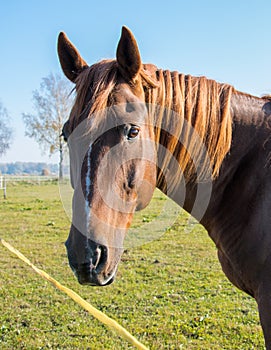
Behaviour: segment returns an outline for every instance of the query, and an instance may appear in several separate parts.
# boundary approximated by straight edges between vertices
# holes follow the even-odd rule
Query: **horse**
[[[105,287],[114,281],[124,248],[123,244],[135,211],[147,207],[156,187],[187,211],[203,225],[216,246],[222,270],[233,285],[250,295],[256,300],[267,349],[271,349],[271,146],[271,96],[257,97],[237,90],[231,85],[220,83],[202,76],[196,77],[158,68],[152,64],[143,64],[135,37],[127,27],[123,27],[116,51],[116,59],[104,60],[89,66],[65,34],[61,32],[58,38],[58,54],[62,69],[67,78],[75,84],[76,97],[69,118],[63,127],[63,134],[68,143],[70,154],[71,184],[74,190],[72,206],[72,222],[66,246],[70,266],[81,284]]]

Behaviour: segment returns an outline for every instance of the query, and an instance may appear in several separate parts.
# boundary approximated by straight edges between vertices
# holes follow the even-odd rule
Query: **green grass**
[[[75,279],[68,265],[64,243],[68,233],[70,223],[63,209],[59,196],[57,183],[44,185],[18,184],[8,188],[8,200],[0,199],[1,230],[0,237],[11,243],[24,254],[35,264],[50,274],[61,283],[71,288],[96,307],[116,320],[150,349],[236,349],[241,350],[264,349],[263,340],[255,301],[231,285],[223,274],[217,260],[215,247],[202,227],[190,223],[190,230],[185,230],[188,220],[186,213],[181,213],[174,225],[156,241],[125,250],[115,283],[105,288],[97,288],[80,286]],[[13,255],[4,247],[0,245],[0,349],[133,349],[128,343],[95,319],[65,295],[37,275],[26,265]],[[151,221],[156,210],[164,200],[157,191],[151,211],[139,214],[135,220],[135,227]]]

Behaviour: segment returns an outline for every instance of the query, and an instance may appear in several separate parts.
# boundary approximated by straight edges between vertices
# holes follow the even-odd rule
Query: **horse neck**
[[[256,204],[257,200],[255,197],[257,191],[260,194],[259,188],[264,188],[270,176],[270,157],[271,153],[270,130],[271,104],[270,99],[266,98],[260,98],[238,92],[232,95],[231,107],[233,118],[233,125],[232,142],[231,147],[221,166],[219,176],[212,183],[212,193],[209,202],[208,207],[201,221],[212,237],[215,241],[219,240],[217,236],[213,236],[214,228],[225,226],[225,221],[231,217],[231,221],[236,223],[234,225],[242,225],[242,208],[246,208],[252,203]],[[238,209],[233,209],[234,203]],[[244,220],[248,220],[246,216]]]
[[[268,159],[270,156],[271,149],[270,140],[270,129],[271,103],[269,98],[261,98],[238,92],[232,95],[231,107],[233,118],[233,127],[231,148],[222,165],[220,170],[219,177],[215,180],[214,184],[216,187],[221,186],[226,186],[233,178],[240,168],[244,167],[248,163],[255,162],[253,166],[255,169],[262,165],[267,169]],[[249,179],[249,173],[247,173],[245,178]]]
[[[170,173],[168,169],[163,168],[161,172],[158,168],[158,180],[157,187],[160,189],[192,215],[208,227],[209,217],[215,213],[215,209],[222,200],[223,187],[225,189],[231,179],[232,174],[234,174],[246,155],[255,148],[262,147],[264,142],[269,139],[270,130],[267,126],[267,121],[271,114],[271,103],[269,99],[265,98],[259,98],[233,90],[233,93],[230,102],[230,109],[232,120],[232,135],[230,147],[221,164],[218,175],[214,180],[210,178],[204,181],[197,181],[197,175],[186,178],[185,176],[176,180],[174,171],[169,176],[175,187],[174,191],[168,191],[167,184],[165,178],[165,172]],[[177,113],[173,113],[171,122],[174,127],[179,126],[178,123],[182,123]],[[173,97],[175,93],[173,85],[169,90]],[[160,135],[159,146],[163,141],[164,135]],[[165,101],[172,101],[169,96],[165,96]],[[172,103],[166,107],[173,107]],[[185,187],[185,195],[182,193]],[[270,157],[271,148],[268,154]],[[195,207],[195,200],[197,204]],[[162,151],[162,157],[164,156]]]
[[[217,182],[225,181],[225,177],[228,177],[228,173],[233,173],[240,165],[249,154],[253,155],[258,150],[262,149],[259,156],[265,157],[269,152],[270,126],[269,127],[271,112],[271,103],[269,98],[260,98],[239,92],[235,92],[232,97],[231,101],[232,121],[233,119],[232,138],[231,147],[221,166],[219,176],[216,181]]]

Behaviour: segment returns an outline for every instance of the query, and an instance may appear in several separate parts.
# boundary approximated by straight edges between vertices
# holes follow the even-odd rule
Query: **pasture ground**
[[[231,285],[224,276],[217,260],[215,247],[201,226],[192,224],[190,231],[185,229],[188,221],[185,213],[181,214],[173,226],[159,239],[139,247],[125,250],[115,283],[105,288],[97,288],[80,286],[75,279],[68,265],[64,243],[67,237],[70,222],[63,209],[59,194],[57,183],[46,183],[38,185],[20,183],[8,188],[8,200],[0,199],[0,211],[1,223],[0,236],[22,252],[36,265],[50,274],[61,283],[72,289],[97,308],[116,320],[143,343],[154,350],[167,349],[220,349],[241,350],[264,349],[262,335],[255,301]],[[130,345],[91,316],[66,296],[35,274],[32,269],[19,260],[1,245],[0,250],[0,346],[1,350],[20,349],[115,349],[133,349]],[[151,221],[156,204],[164,200],[160,193],[156,192],[152,211],[140,214],[135,221],[135,226],[141,221]]]

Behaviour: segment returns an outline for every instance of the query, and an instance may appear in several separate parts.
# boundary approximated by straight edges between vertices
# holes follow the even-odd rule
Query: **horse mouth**
[[[78,281],[81,285],[96,286],[107,286],[113,283],[115,278],[115,275],[110,275],[109,277],[102,279],[99,278],[92,273],[92,274],[86,274],[88,275],[82,274],[78,275],[77,277]]]
[[[111,273],[104,274],[102,273],[98,274],[95,270],[91,270],[91,268],[82,268],[76,269],[71,266],[72,269],[78,281],[81,285],[96,286],[107,286],[113,283],[114,282],[117,270],[117,266]]]

